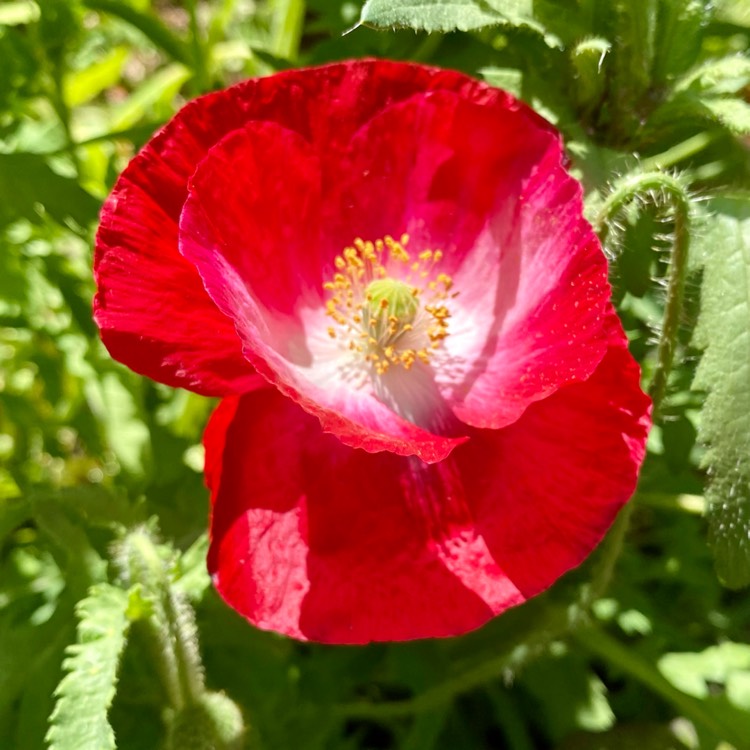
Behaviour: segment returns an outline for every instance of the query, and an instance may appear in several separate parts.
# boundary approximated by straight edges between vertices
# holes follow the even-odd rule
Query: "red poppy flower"
[[[205,431],[206,475],[213,502],[210,567],[217,589],[230,605],[260,627],[317,641],[351,643],[459,634],[542,590],[591,552],[633,490],[646,439],[649,405],[609,298],[606,262],[592,230],[582,217],[580,186],[566,173],[560,137],[551,126],[512,96],[454,72],[386,61],[356,61],[249,81],[191,102],[131,161],[105,205],[97,241],[95,316],[110,352],[135,370],[162,382],[224,397]]]

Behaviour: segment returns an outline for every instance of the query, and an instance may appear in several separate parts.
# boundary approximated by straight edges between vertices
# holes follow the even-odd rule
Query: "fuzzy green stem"
[[[164,565],[146,531],[139,530],[130,534],[123,545],[126,552],[126,571],[131,581],[140,583],[145,593],[150,594],[149,601],[154,610],[143,622],[143,629],[147,637],[148,646],[156,665],[156,670],[159,675],[169,703],[176,710],[182,708],[184,701],[178,666],[172,643],[171,634],[165,624],[166,616],[160,596],[154,594],[154,590],[160,588],[158,583],[164,574]]]
[[[625,207],[638,197],[656,191],[668,198],[672,205],[674,213],[674,238],[670,258],[665,309],[657,352],[657,362],[650,388],[650,393],[654,406],[654,417],[657,417],[666,391],[668,378],[673,364],[683,300],[688,261],[689,240],[690,200],[686,189],[677,177],[657,171],[634,174],[623,180],[609,196],[602,207],[594,224],[603,243],[606,239],[612,219]]]
[[[197,628],[192,610],[183,597],[171,587],[165,592],[165,607],[172,634],[183,696],[186,704],[196,705],[205,692],[205,687],[203,669],[197,646]]]
[[[141,584],[153,609],[153,613],[145,622],[160,675],[171,706],[177,710],[187,705],[195,705],[205,692],[203,671],[197,647],[197,634],[192,611],[187,603],[172,586],[165,564],[148,532],[142,529],[131,532],[124,544],[127,570],[132,580]]]
[[[654,418],[658,418],[663,399],[666,393],[668,380],[674,359],[684,296],[685,282],[687,274],[689,243],[689,216],[690,208],[688,200],[683,194],[684,200],[675,201],[674,239],[671,252],[665,310],[657,353],[657,364],[650,387],[650,393],[653,402]]]

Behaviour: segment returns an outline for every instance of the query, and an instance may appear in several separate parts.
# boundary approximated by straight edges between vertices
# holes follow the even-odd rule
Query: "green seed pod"
[[[222,693],[204,693],[197,702],[187,706],[175,713],[170,723],[166,750],[241,750],[245,728],[240,710],[234,702]]]
[[[388,278],[373,280],[366,288],[366,297],[371,317],[378,318],[383,314],[396,317],[400,324],[408,324],[413,322],[419,308],[419,302],[414,293],[413,287],[399,280]]]

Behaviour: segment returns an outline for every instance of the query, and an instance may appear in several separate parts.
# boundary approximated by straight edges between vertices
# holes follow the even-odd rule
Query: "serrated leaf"
[[[546,33],[543,27],[534,19],[532,0],[366,0],[361,12],[360,23],[380,28],[403,27],[432,32],[468,31],[485,27],[503,25],[526,26],[542,33],[551,45],[557,44],[556,38]]]
[[[47,737],[49,750],[114,750],[116,746],[114,734],[107,715],[115,694],[119,661],[125,645],[129,622],[126,613],[129,599],[126,591],[107,584],[98,584],[90,589],[89,594],[76,608],[79,619],[76,643],[68,647],[63,665],[66,674],[57,688],[57,703],[50,719],[50,727]]]
[[[715,558],[717,573],[724,584],[732,588],[739,588],[750,584],[750,409],[750,200],[726,199],[715,202],[716,215],[709,232],[698,241],[708,250],[705,255],[700,318],[696,332],[696,343],[705,350],[696,374],[694,387],[707,391],[698,437],[707,447],[705,461],[710,476],[707,491],[709,535]]]
[[[710,61],[703,64],[694,69],[684,76],[675,87],[677,91],[691,89],[710,94],[732,94],[739,91],[750,83],[750,60],[743,56],[733,55]]]
[[[490,6],[469,0],[408,0],[404,2],[397,0],[367,0],[362,9],[360,23],[380,27],[407,27],[421,30],[446,32],[456,30],[465,31],[499,24],[504,18]]]
[[[718,121],[730,130],[737,135],[745,135],[750,134],[750,104],[747,103],[737,98],[712,98],[703,100],[704,105]]]

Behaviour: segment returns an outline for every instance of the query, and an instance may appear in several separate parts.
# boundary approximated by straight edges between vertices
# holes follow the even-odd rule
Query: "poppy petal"
[[[493,613],[481,596],[469,589],[449,567],[463,567],[469,579],[482,578],[482,565],[490,568],[498,584],[491,597],[501,609],[523,599],[502,576],[478,539],[456,537],[445,551],[438,550],[430,539],[451,515],[435,504],[431,518],[425,509],[432,501],[420,493],[424,484],[420,471],[447,472],[450,467],[445,463],[429,466],[414,458],[403,458],[387,453],[371,454],[345,446],[332,436],[323,434],[317,421],[279,393],[265,392],[223,401],[212,418],[205,437],[207,464],[223,468],[210,476],[213,497],[212,542],[208,563],[218,591],[231,605],[259,626],[298,638],[335,643],[363,643],[372,640],[396,640],[464,632],[486,621]],[[466,523],[458,511],[454,523]]]
[[[338,644],[456,635],[477,627],[494,615],[541,591],[592,551],[632,491],[644,450],[649,403],[638,387],[638,368],[624,349],[613,347],[589,382],[571,385],[533,406],[511,427],[497,431],[477,431],[445,461],[430,466],[416,459],[353,450],[321,432],[317,421],[276,392],[259,392],[223,402],[213,416],[205,438],[209,485],[213,500],[212,539],[208,565],[218,591],[230,605],[260,627],[299,638]]]
[[[605,321],[611,310],[606,261],[591,228],[583,218],[580,188],[563,167],[564,157],[559,136],[523,105],[509,98],[481,106],[448,91],[418,94],[383,110],[357,132],[339,170],[337,199],[323,209],[329,212],[325,236],[340,245],[352,236],[372,237],[409,235],[409,249],[416,253],[430,249],[444,252],[438,270],[452,276],[449,334],[434,357],[436,381],[444,398],[461,420],[475,427],[497,428],[514,422],[530,403],[546,397],[564,384],[588,379],[608,349]]]
[[[464,450],[456,455],[479,533],[485,541],[493,557],[527,599],[548,587],[560,574],[580,564],[601,539],[635,489],[638,471],[644,458],[651,411],[651,400],[639,389],[640,369],[624,346],[612,346],[589,380],[566,386],[548,398],[531,405],[517,422],[501,430],[479,430]],[[477,472],[476,466],[491,466],[492,470]]]
[[[385,105],[430,87],[485,91],[490,89],[460,74],[421,66],[385,62],[360,61],[323,66],[312,76],[308,70],[287,71],[275,76],[248,81],[190,102],[131,161],[103,206],[94,262],[97,290],[93,312],[104,342],[112,356],[135,371],[172,386],[181,386],[209,396],[243,392],[254,385],[252,369],[242,355],[241,344],[230,322],[206,295],[197,272],[178,252],[178,221],[187,193],[187,181],[209,149],[227,134],[251,121],[267,120],[279,123],[332,149],[342,148],[361,124]]]
[[[245,355],[258,371],[321,421],[324,429],[337,435],[344,443],[370,451],[390,450],[402,455],[417,455],[430,462],[443,459],[462,438],[438,435],[402,417],[375,395],[373,383],[344,378],[340,350],[326,334],[323,300],[323,265],[318,255],[321,182],[319,159],[307,143],[293,131],[270,123],[254,123],[235,131],[210,150],[191,179],[189,195],[181,217],[180,251],[200,270],[206,288],[218,307],[233,320],[244,345]]]

